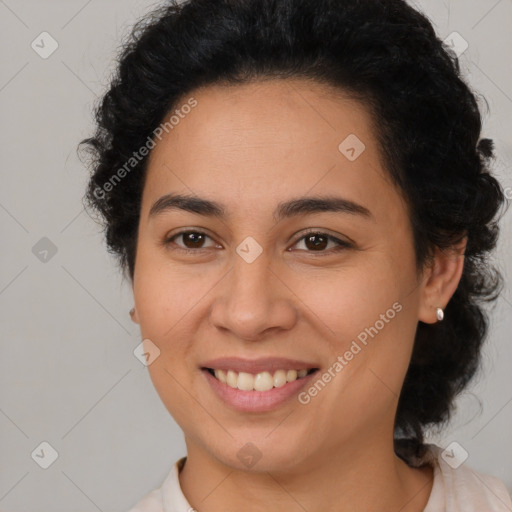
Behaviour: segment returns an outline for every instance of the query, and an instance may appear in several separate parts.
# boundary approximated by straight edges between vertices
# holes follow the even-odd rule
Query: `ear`
[[[444,310],[450,299],[457,288],[463,271],[464,261],[464,255],[468,237],[464,237],[462,241],[456,246],[450,249],[443,250],[436,248],[433,262],[424,273],[423,281],[421,286],[418,319],[425,323],[437,323],[436,310],[438,306]]]
[[[137,311],[135,307],[133,307],[130,311],[130,316],[133,322],[138,324],[140,323],[139,320]]]

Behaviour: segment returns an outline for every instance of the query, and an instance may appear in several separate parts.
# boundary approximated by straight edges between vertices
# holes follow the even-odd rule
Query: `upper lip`
[[[243,372],[255,374],[266,371],[271,373],[281,369],[286,370],[297,370],[319,368],[314,363],[298,360],[276,357],[269,357],[254,359],[247,359],[231,357],[224,357],[207,361],[201,364],[202,368],[218,369],[226,371],[231,370],[238,372]]]

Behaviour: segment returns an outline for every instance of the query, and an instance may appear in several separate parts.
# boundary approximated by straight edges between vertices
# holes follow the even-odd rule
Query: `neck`
[[[257,471],[257,465],[251,470],[241,470],[223,463],[197,445],[187,440],[187,461],[179,476],[182,491],[193,508],[201,512],[217,512],[229,510],[243,510],[273,512],[288,510],[315,512],[347,512],[355,510],[371,510],[375,512],[394,510],[402,512],[420,512],[424,510],[432,488],[433,476],[432,467],[412,468],[395,455],[392,443],[370,443],[336,447],[303,460],[291,469],[283,470]]]

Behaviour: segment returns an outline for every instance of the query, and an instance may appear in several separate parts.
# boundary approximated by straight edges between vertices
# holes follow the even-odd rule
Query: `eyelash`
[[[314,230],[305,233],[301,238],[297,239],[293,245],[295,245],[307,237],[313,235],[318,235],[326,238],[330,241],[333,241],[339,244],[335,249],[319,251],[304,250],[306,252],[313,253],[317,256],[322,256],[336,253],[345,249],[353,248],[354,246],[350,243],[339,239],[333,236],[323,232]],[[204,232],[197,230],[185,230],[174,234],[174,235],[163,240],[163,245],[167,247],[172,244],[174,239],[185,234],[192,234],[203,235],[213,240],[209,235]],[[187,254],[200,253],[210,248],[205,248],[191,249],[178,246],[171,249],[181,251]]]

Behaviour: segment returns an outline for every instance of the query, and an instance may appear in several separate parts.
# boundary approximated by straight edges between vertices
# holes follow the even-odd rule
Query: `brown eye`
[[[316,252],[320,253],[327,252],[334,252],[352,247],[350,243],[341,240],[325,233],[319,232],[310,232],[298,240],[295,245],[304,240],[305,251],[310,252]],[[324,250],[329,246],[329,242],[334,242],[335,245],[332,251],[328,251]]]
[[[320,234],[313,234],[311,235],[307,235],[304,239],[306,247],[309,249],[317,250],[318,249],[324,249],[328,246],[329,238]]]
[[[202,232],[196,231],[183,231],[178,233],[167,239],[165,243],[166,245],[172,243],[178,245],[178,249],[189,250],[198,250],[206,248],[204,245],[206,239],[211,239],[209,236]],[[176,244],[175,240],[179,240],[177,239],[181,239],[183,246]]]

